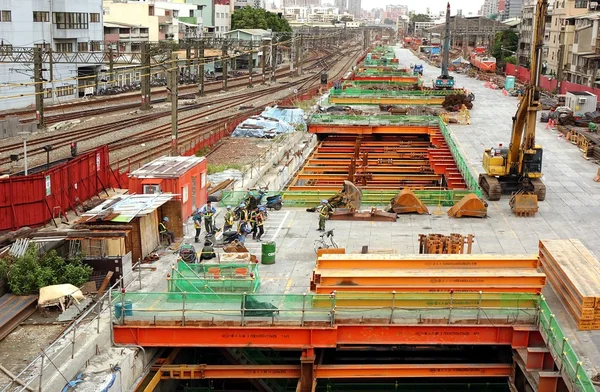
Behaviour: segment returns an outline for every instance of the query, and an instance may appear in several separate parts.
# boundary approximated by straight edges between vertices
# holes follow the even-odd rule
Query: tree
[[[66,260],[58,255],[54,249],[40,257],[36,247],[30,246],[22,257],[14,259],[4,259],[0,260],[0,279],[5,279],[12,292],[17,295],[37,294],[40,288],[49,285],[69,283],[79,287],[88,280],[92,272],[92,268],[82,264],[80,259]]]
[[[511,30],[506,30],[496,34],[493,45],[492,50],[492,55],[498,59],[498,63],[501,65],[505,63],[504,56],[514,54],[517,49],[519,39],[517,34]]]
[[[392,19],[386,18],[384,20],[384,24],[389,25],[394,25],[395,23]]]
[[[411,32],[415,33],[415,23],[418,22],[430,22],[431,18],[426,14],[415,14],[413,13],[409,15],[410,27]]]
[[[254,8],[247,6],[237,10],[232,15],[231,25],[232,30],[239,29],[263,29],[265,30],[270,29],[274,32],[293,32],[287,20],[284,19],[281,14],[277,14],[266,11],[264,9]]]
[[[516,66],[516,57],[514,56],[509,56],[504,58],[505,63],[515,64]]]

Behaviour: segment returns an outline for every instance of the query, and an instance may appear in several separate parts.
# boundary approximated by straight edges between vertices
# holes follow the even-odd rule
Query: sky
[[[373,8],[385,8],[386,5],[395,4],[403,4],[408,6],[409,10],[413,10],[417,13],[425,13],[428,6],[432,12],[441,11],[445,10],[447,2],[446,0],[361,0],[362,8],[369,10]],[[451,10],[452,15],[456,14],[456,9],[463,9],[463,15],[467,15],[470,11],[475,15],[483,3],[483,0],[450,0]]]

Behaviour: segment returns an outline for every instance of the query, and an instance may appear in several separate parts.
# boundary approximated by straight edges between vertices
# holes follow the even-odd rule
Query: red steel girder
[[[350,345],[359,344],[385,345],[390,344],[410,344],[491,345],[498,344],[518,347],[539,346],[541,338],[536,338],[539,334],[535,326],[526,326],[458,325],[398,325],[393,324],[379,325],[366,324],[358,325],[337,325],[333,327],[285,327],[264,325],[247,327],[233,326],[199,326],[189,325],[189,320],[185,326],[160,326],[134,325],[114,326],[114,341],[119,344],[133,344],[149,347],[256,347],[301,349],[306,348],[332,348],[342,344]]]
[[[314,377],[320,379],[389,378],[408,378],[419,377],[436,378],[489,377],[509,377],[513,366],[509,364],[379,364],[375,365],[369,364],[351,364],[349,365],[314,365]],[[299,378],[301,374],[301,365],[211,365],[199,364],[197,365],[165,365],[160,368],[161,379],[253,379],[257,378],[264,379]]]
[[[396,124],[384,125],[346,125],[324,124],[310,124],[308,130],[310,133],[331,134],[354,135],[387,134],[409,134],[413,135],[417,134],[424,135],[431,135],[439,131],[438,130],[427,125],[400,125]]]

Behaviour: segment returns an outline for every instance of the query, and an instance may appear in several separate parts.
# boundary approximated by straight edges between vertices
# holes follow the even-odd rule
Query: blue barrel
[[[122,316],[122,310],[124,307],[124,312],[125,316],[133,316],[132,303],[131,301],[122,301],[124,302],[119,302],[115,303],[115,317],[119,320]]]
[[[505,86],[505,90],[511,90],[514,88],[515,84],[515,77],[513,76],[508,76],[506,77]]]

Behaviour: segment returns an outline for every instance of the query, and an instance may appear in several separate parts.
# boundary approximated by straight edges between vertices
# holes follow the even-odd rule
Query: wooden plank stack
[[[600,262],[579,240],[571,239],[569,240],[540,240],[539,245],[539,252],[541,268],[546,274],[552,286],[559,297],[576,322],[578,329],[583,330],[595,330],[600,329]]]
[[[536,294],[540,292],[545,284],[545,274],[537,272],[538,258],[534,255],[489,255],[457,254],[425,254],[417,255],[387,254],[322,254],[317,259],[317,263],[311,278],[311,290],[317,293],[346,292],[427,292],[432,293],[451,292],[524,293]]]

